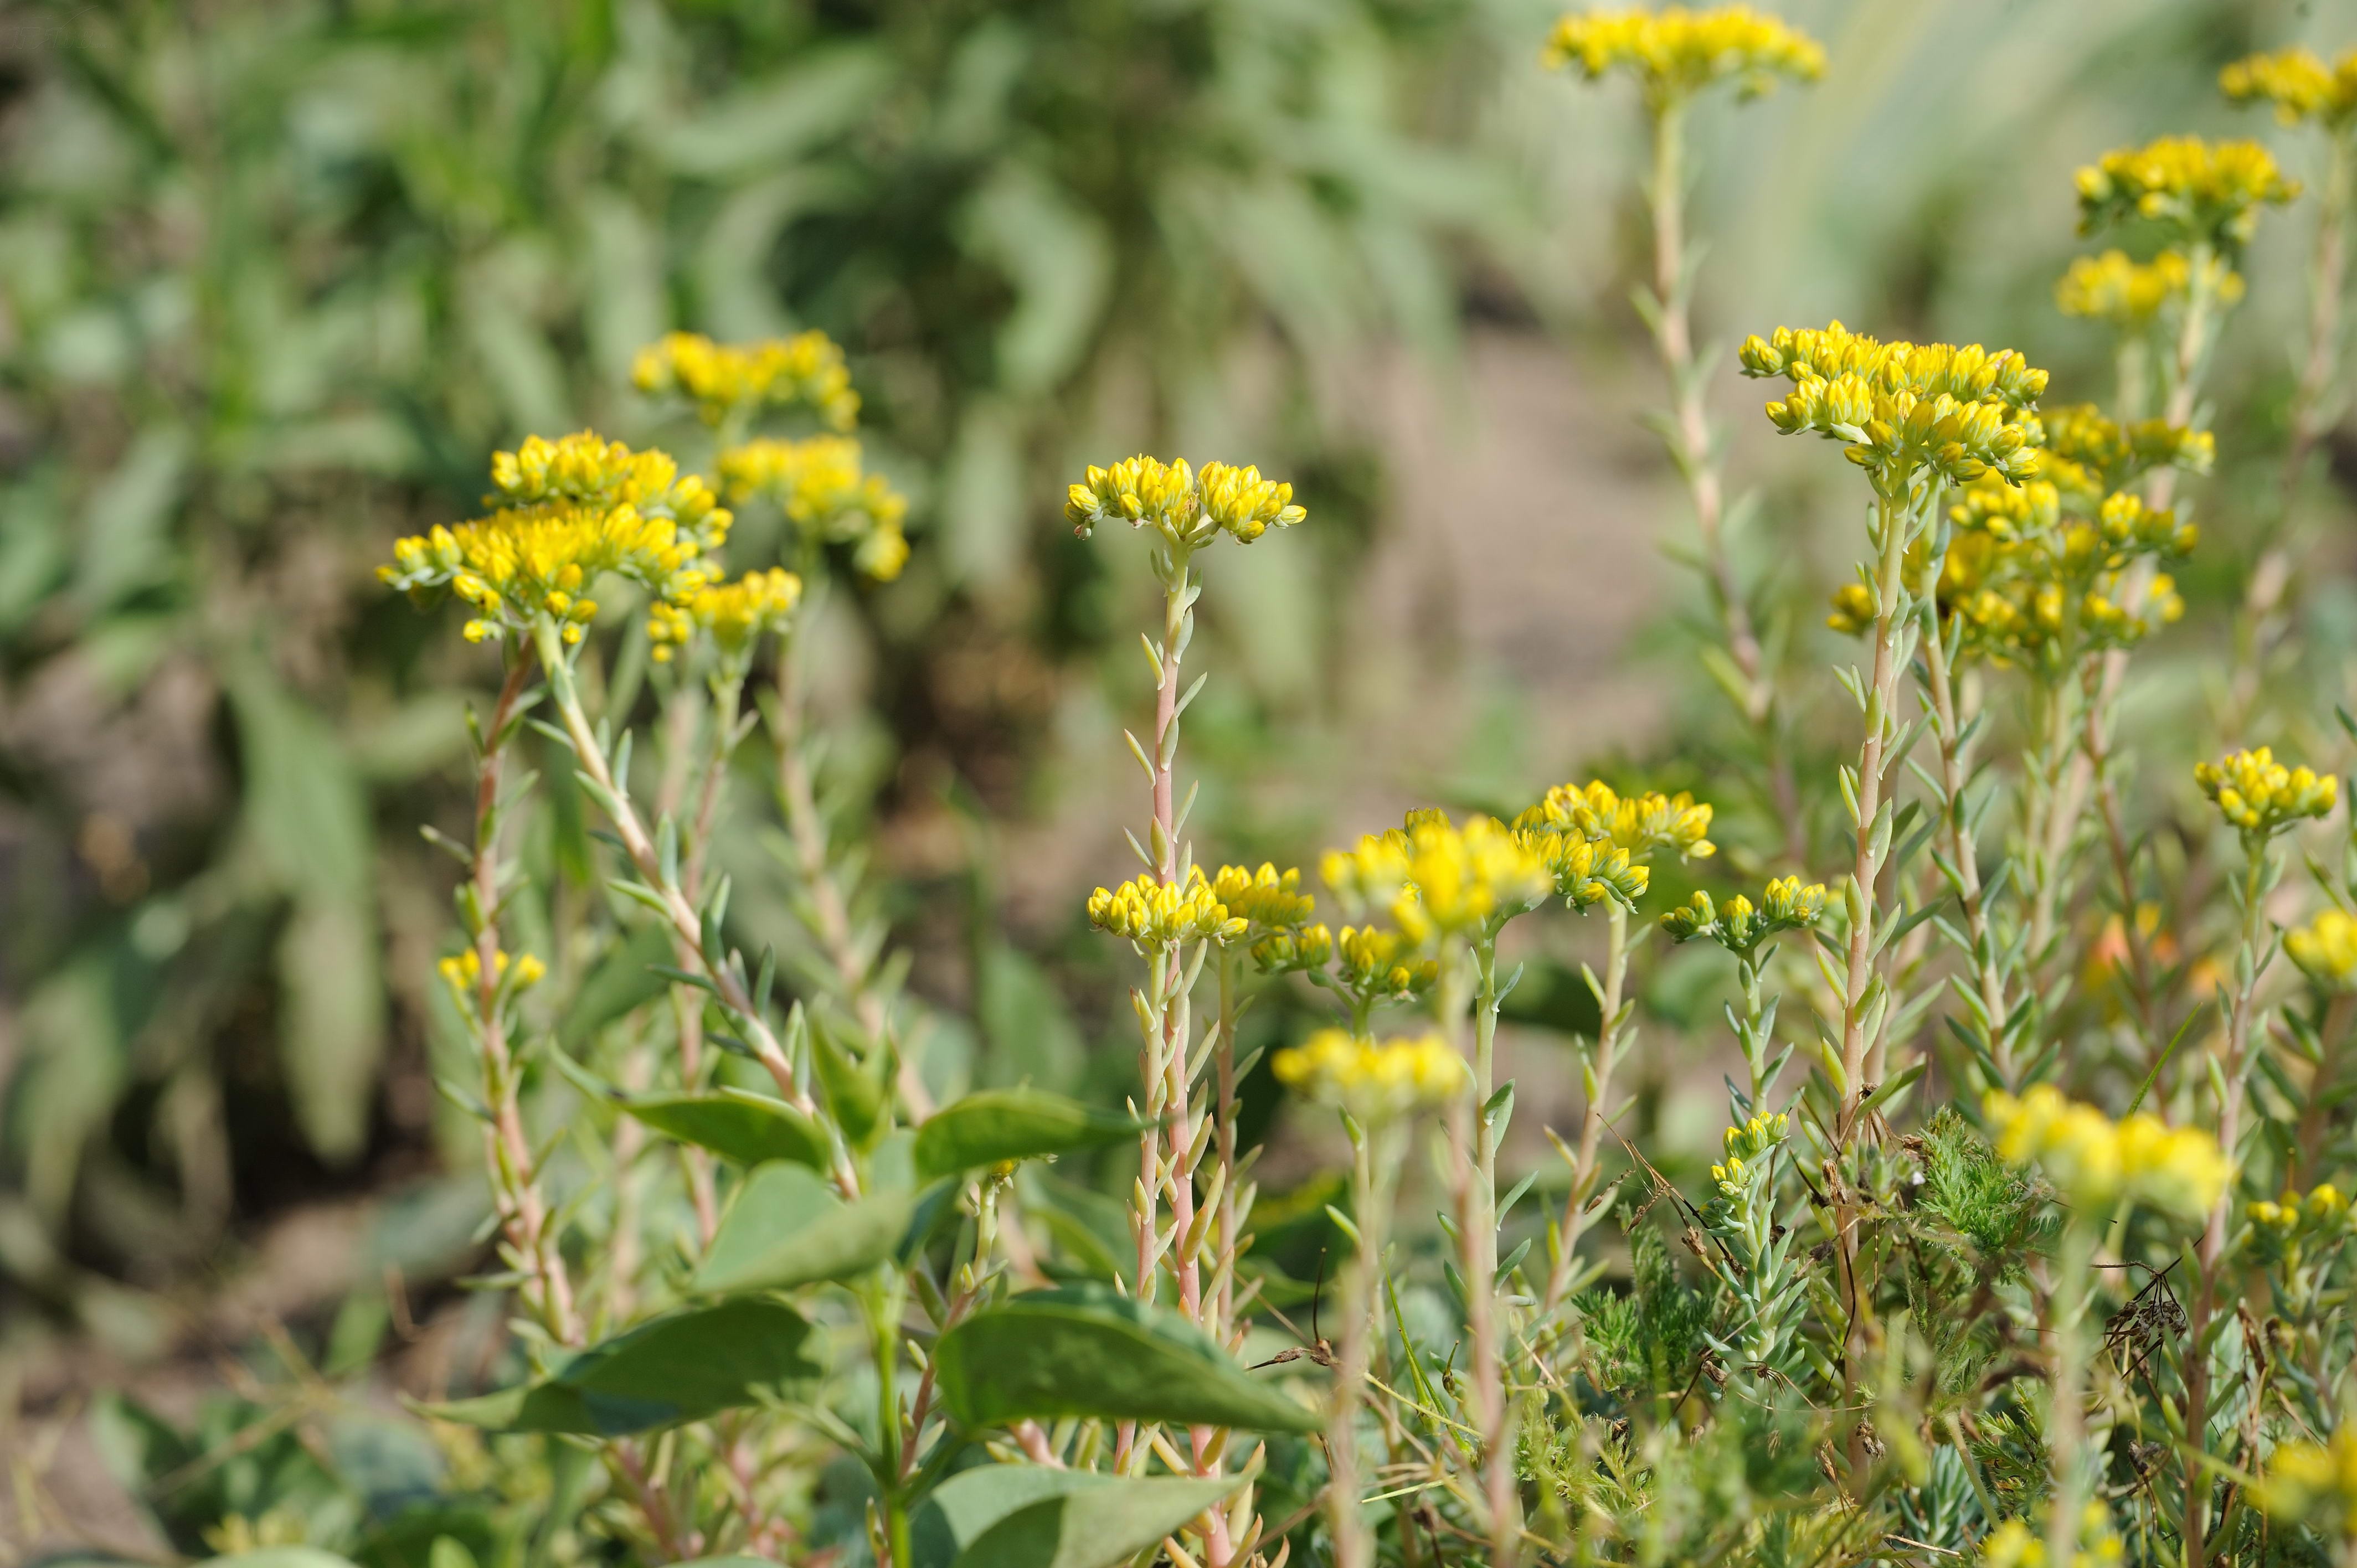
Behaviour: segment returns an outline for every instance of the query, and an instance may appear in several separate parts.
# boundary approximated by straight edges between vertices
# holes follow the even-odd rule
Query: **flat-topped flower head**
[[[1257,468],[1209,461],[1198,474],[1183,458],[1168,464],[1143,455],[1103,467],[1089,467],[1083,482],[1070,487],[1065,515],[1081,537],[1089,537],[1099,523],[1112,520],[1156,532],[1175,549],[1191,551],[1224,532],[1241,542],[1251,542],[1272,528],[1289,528],[1307,515],[1293,500],[1291,484],[1263,478]]]
[[[1745,896],[1738,894],[1722,905],[1716,905],[1707,893],[1698,889],[1687,905],[1662,916],[1661,926],[1674,942],[1680,943],[1706,935],[1731,952],[1747,955],[1773,934],[1813,926],[1822,916],[1829,895],[1823,884],[1803,884],[1797,875],[1770,880],[1757,907]]]
[[[1449,1102],[1464,1092],[1472,1079],[1462,1058],[1437,1034],[1390,1039],[1380,1044],[1335,1027],[1316,1032],[1300,1045],[1276,1053],[1270,1065],[1279,1081],[1318,1101],[1345,1110],[1364,1124],[1386,1122]]]
[[[526,631],[543,614],[557,621],[566,644],[576,643],[598,607],[586,594],[605,573],[616,574],[646,588],[660,600],[680,603],[712,580],[705,555],[726,539],[732,517],[700,478],[680,475],[671,457],[658,451],[640,452],[583,431],[554,442],[532,436],[514,452],[496,455],[489,516],[396,542],[393,564],[378,568],[380,579],[425,605],[447,589],[477,611],[464,629],[471,641]]]
[[[1998,1155],[2013,1164],[2039,1163],[2068,1202],[2093,1221],[2100,1222],[2103,1211],[2125,1197],[2186,1219],[2199,1219],[2216,1205],[2234,1170],[2211,1133],[2195,1128],[2171,1128],[2149,1114],[2138,1113],[2116,1122],[2094,1107],[2069,1100],[2051,1085],[2040,1084],[2018,1097],[1993,1091],[1983,1103]]]
[[[2357,1420],[2344,1418],[2326,1444],[2302,1440],[2284,1443],[2275,1449],[2254,1493],[2260,1509],[2274,1519],[2306,1522],[2326,1536],[2344,1542],[2357,1541]]]
[[[2319,991],[2341,995],[2357,991],[2357,917],[2335,907],[2321,912],[2308,923],[2286,933],[2283,942],[2286,954]]]
[[[2176,243],[2207,245],[2231,257],[2254,237],[2261,206],[2286,204],[2298,193],[2298,184],[2285,177],[2266,146],[2249,140],[2210,142],[2194,135],[2163,136],[2142,147],[2116,149],[2076,173],[2082,233],[2091,234],[2134,218],[2163,225]]]
[[[1821,44],[1777,18],[1743,5],[1695,11],[1674,5],[1658,12],[1633,8],[1566,15],[1555,27],[1543,55],[1549,67],[1576,69],[1591,81],[1617,70],[1636,78],[1650,102],[1663,105],[1731,78],[1747,99],[1770,91],[1781,78],[1810,82],[1823,75],[1826,57]]]
[[[2032,412],[2049,377],[2009,349],[1992,352],[1977,345],[1887,343],[1848,330],[1837,320],[1823,329],[1778,328],[1769,338],[1747,338],[1739,355],[1745,375],[1789,380],[1792,392],[1765,406],[1769,418],[1782,434],[1812,433],[1846,443],[1846,456],[1875,474],[1880,489],[1924,470],[1945,483],[1964,484],[1989,469],[2016,483],[2030,475],[2042,432]]]
[[[1253,941],[1249,952],[1258,971],[1270,974],[1323,970],[1334,952],[1335,940],[1333,931],[1322,923],[1311,923],[1297,928],[1273,929]]]
[[[2218,84],[2226,97],[2240,103],[2271,103],[2280,123],[2287,126],[2311,120],[2336,130],[2357,120],[2357,49],[2347,50],[2330,65],[2305,47],[2293,47],[2268,53],[2253,54],[2222,69]]]
[[[1151,874],[1142,874],[1114,888],[1098,887],[1088,899],[1087,910],[1092,927],[1127,939],[1142,950],[1167,944],[1210,940],[1231,943],[1245,937],[1249,923],[1225,909],[1198,866],[1180,885],[1166,884]]]
[[[763,635],[784,628],[802,597],[801,577],[780,567],[748,573],[735,582],[710,584],[694,591],[679,603],[660,602],[651,609],[648,630],[651,659],[665,663],[700,630],[708,631],[726,659],[740,661]]]
[[[1600,779],[1583,785],[1559,784],[1517,819],[1517,828],[1547,828],[1590,841],[1607,843],[1624,849],[1640,863],[1663,851],[1683,859],[1709,857],[1717,849],[1706,836],[1715,812],[1711,804],[1696,802],[1687,791],[1668,796],[1654,790],[1624,797]]]
[[[866,575],[878,582],[895,579],[909,555],[903,527],[909,503],[882,476],[865,471],[859,442],[844,436],[824,435],[798,440],[759,438],[723,451],[718,463],[721,482],[730,499],[739,502],[758,497],[771,501],[805,536],[854,547],[855,564]]]
[[[2143,331],[2166,311],[2187,299],[2194,274],[2192,263],[2181,250],[2164,250],[2148,263],[2134,263],[2122,250],[2110,249],[2097,256],[2075,258],[2055,287],[2056,305],[2064,315],[2102,321],[2123,332]],[[2244,279],[2222,257],[2211,257],[2202,274],[2212,295],[2226,306],[2239,302],[2244,290]]]
[[[2196,764],[2196,782],[2231,825],[2248,837],[2271,837],[2306,819],[2325,817],[2337,800],[2338,778],[2318,774],[2307,767],[2288,768],[2276,762],[2268,746],[2232,753],[2218,761]]]
[[[1314,912],[1315,897],[1300,890],[1301,872],[1291,867],[1280,874],[1272,863],[1264,863],[1256,871],[1239,865],[1223,866],[1211,880],[1214,896],[1227,908],[1231,915],[1246,919],[1255,928],[1255,935],[1303,926]]]
[[[724,346],[699,333],[672,333],[640,352],[631,371],[634,384],[647,395],[682,394],[694,402],[701,418],[716,426],[733,412],[798,406],[809,409],[833,429],[847,432],[855,424],[860,405],[840,348],[823,333],[813,330],[788,338]]]
[[[1608,900],[1631,909],[1650,887],[1650,868],[1634,861],[1629,850],[1607,840],[1591,840],[1575,831],[1518,823],[1514,830],[1518,838],[1544,865],[1554,880],[1555,892],[1573,910],[1584,912]]]
[[[1542,858],[1512,830],[1486,816],[1471,816],[1459,827],[1436,811],[1412,812],[1404,828],[1363,837],[1355,851],[1329,851],[1320,865],[1325,879],[1348,909],[1383,908],[1412,942],[1427,943],[1447,936],[1492,930],[1506,919],[1533,908],[1555,892],[1555,880]]]

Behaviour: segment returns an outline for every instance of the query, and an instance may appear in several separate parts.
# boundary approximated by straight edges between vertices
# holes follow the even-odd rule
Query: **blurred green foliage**
[[[773,4],[769,0],[526,0],[452,5],[376,0],[125,1],[22,7],[0,23],[5,140],[0,155],[0,918],[12,1027],[4,1076],[10,1248],[0,1272],[56,1295],[67,1264],[35,1237],[69,1238],[74,1257],[151,1280],[202,1255],[231,1215],[402,1156],[422,1116],[380,1095],[383,1064],[418,1057],[443,871],[420,854],[409,823],[432,816],[464,747],[454,685],[485,677],[369,575],[394,535],[469,512],[493,447],[587,424],[636,436],[652,416],[626,392],[629,356],[673,325],[738,338],[815,324],[851,348],[876,460],[919,496],[920,564],[870,621],[899,745],[936,745],[979,776],[1019,779],[1039,713],[927,680],[941,650],[1046,667],[1093,643],[1090,562],[1060,543],[1050,507],[1084,437],[1170,435],[1246,374],[1268,395],[1261,460],[1347,469],[1353,453],[1308,410],[1320,359],[1377,335],[1443,345],[1457,317],[1448,243],[1509,210],[1501,176],[1419,132],[1418,111],[1460,35],[1453,0]]]

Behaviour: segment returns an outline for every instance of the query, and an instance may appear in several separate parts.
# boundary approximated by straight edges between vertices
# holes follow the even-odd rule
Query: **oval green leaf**
[[[823,1171],[833,1155],[823,1132],[808,1115],[772,1097],[725,1086],[707,1092],[661,1092],[631,1095],[607,1082],[560,1050],[550,1050],[550,1059],[576,1088],[680,1142],[702,1147],[745,1166],[784,1160]]]
[[[961,1472],[934,1491],[911,1521],[917,1568],[1110,1568],[1149,1547],[1235,1491],[1248,1478],[1241,1475],[1204,1478],[1133,1479],[1028,1465],[992,1465]]]
[[[886,1189],[846,1204],[827,1182],[800,1165],[779,1163],[757,1167],[727,1212],[691,1286],[699,1295],[779,1289],[847,1278],[894,1256],[918,1213],[919,1195],[908,1189]]]
[[[945,1107],[925,1122],[917,1133],[916,1155],[919,1171],[927,1177],[939,1177],[1000,1162],[1043,1156],[1108,1145],[1135,1136],[1147,1123],[1098,1111],[1063,1096],[1028,1088],[981,1090]]]
[[[676,1424],[757,1402],[768,1391],[816,1379],[823,1369],[804,1353],[811,1326],[799,1313],[773,1300],[739,1300],[671,1314],[581,1352],[554,1375],[531,1384],[468,1401],[419,1407],[430,1415],[498,1430],[618,1436]]]
[[[1307,1433],[1322,1427],[1321,1416],[1251,1375],[1199,1329],[1174,1314],[1135,1303],[1100,1284],[1077,1284],[1014,1297],[949,1329],[935,1345],[934,1362],[945,1405],[969,1426],[996,1425],[1027,1418],[1082,1416]]]

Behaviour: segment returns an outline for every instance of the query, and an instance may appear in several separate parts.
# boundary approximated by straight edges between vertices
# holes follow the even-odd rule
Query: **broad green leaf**
[[[1078,1284],[1014,1297],[952,1327],[937,1341],[933,1359],[944,1401],[951,1412],[970,1425],[994,1425],[1029,1417],[1090,1416],[1306,1433],[1322,1426],[1320,1415],[1250,1374],[1197,1327],[1168,1312],[1133,1301],[1101,1284]]]
[[[660,136],[656,155],[675,172],[716,177],[789,165],[808,148],[858,123],[890,81],[890,61],[879,51],[857,44],[800,51],[795,67],[743,87]]]
[[[1126,1479],[1100,1474],[1024,1465],[984,1466],[954,1476],[932,1494],[911,1520],[916,1568],[1107,1568],[1147,1548],[1236,1490],[1246,1477]]]
[[[81,552],[74,584],[74,595],[88,610],[104,609],[128,594],[171,575],[173,559],[168,526],[184,491],[191,444],[186,434],[174,426],[156,425],[141,432],[118,467],[91,494],[81,523]]]
[[[782,1160],[823,1171],[831,1161],[825,1134],[806,1114],[772,1097],[726,1086],[705,1092],[675,1091],[630,1094],[601,1079],[559,1050],[551,1050],[551,1059],[579,1090],[677,1141],[701,1146],[748,1167]]]
[[[746,1299],[682,1311],[655,1320],[582,1352],[552,1376],[531,1384],[468,1401],[422,1407],[436,1417],[498,1430],[619,1435],[673,1425],[759,1402],[763,1391],[820,1376],[821,1368],[804,1353],[811,1326],[799,1313],[773,1300]]]
[[[261,1549],[204,1559],[205,1568],[355,1568],[350,1560],[316,1548],[296,1546]]]
[[[893,1256],[910,1231],[919,1195],[906,1188],[884,1190],[846,1204],[825,1179],[801,1165],[779,1163],[756,1168],[725,1217],[706,1257],[693,1278],[693,1290],[703,1294],[779,1289],[848,1278]]]
[[[1136,1136],[1146,1123],[1095,1110],[1062,1096],[1032,1089],[978,1090],[942,1109],[919,1128],[915,1155],[920,1175],[931,1179],[1003,1161],[1041,1156],[1106,1145]]]
[[[277,972],[285,1000],[281,1023],[283,1069],[306,1139],[323,1156],[339,1164],[358,1155],[365,1144],[373,1085],[382,1053],[383,998],[377,961],[379,939],[366,905],[341,898],[305,896],[297,898],[276,948]]]

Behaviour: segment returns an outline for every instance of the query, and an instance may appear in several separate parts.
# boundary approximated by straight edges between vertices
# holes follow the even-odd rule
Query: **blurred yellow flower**
[[[845,436],[823,435],[797,440],[760,438],[724,450],[717,464],[723,488],[733,501],[762,497],[778,505],[791,521],[807,536],[855,546],[855,565],[874,581],[888,581],[897,576],[908,554],[903,528],[908,501],[879,475],[865,472],[860,443]]]
[[[2220,90],[2232,101],[2247,103],[2265,102],[2273,104],[2279,123],[2289,126],[2312,118],[2336,129],[2357,118],[2357,48],[2347,51],[2330,66],[2307,48],[2294,47],[2269,53],[2254,54],[2225,67],[2220,74]]]
[[[1443,936],[1486,930],[1535,907],[1554,891],[1554,879],[1543,859],[1501,823],[1485,816],[1472,816],[1458,827],[1437,811],[1412,812],[1405,827],[1362,838],[1355,851],[1329,851],[1320,865],[1324,878],[1348,908],[1383,908],[1409,941],[1426,944]]]
[[[1300,1045],[1276,1053],[1270,1065],[1279,1081],[1323,1102],[1342,1108],[1364,1123],[1394,1120],[1421,1109],[1445,1104],[1463,1092],[1471,1079],[1462,1058],[1437,1033],[1377,1043],[1333,1027],[1314,1033]]]
[[[1592,81],[1617,69],[1636,77],[1650,102],[1661,103],[1689,95],[1724,79],[1738,78],[1744,97],[1770,91],[1779,77],[1812,81],[1823,74],[1825,58],[1822,45],[1780,20],[1741,5],[1698,11],[1674,6],[1656,12],[1635,8],[1566,16],[1555,25],[1543,55],[1550,68],[1575,68]]]
[[[2357,992],[2357,918],[2335,907],[2320,912],[2309,924],[2287,932],[2284,939],[2284,951],[2319,990],[2334,993]]]
[[[2227,822],[2247,835],[2271,836],[2307,818],[2320,818],[2330,813],[2337,800],[2338,777],[2317,774],[2308,768],[2287,768],[2273,760],[2271,749],[2266,746],[2232,753],[2216,763],[2197,763],[2194,776],[2206,797],[2215,803]]]
[[[860,405],[839,347],[820,331],[806,331],[787,339],[724,346],[701,334],[672,333],[639,353],[631,375],[639,390],[652,396],[677,392],[694,401],[705,422],[716,425],[733,411],[798,405],[809,408],[835,431],[847,431],[854,425]]]
[[[2082,167],[2075,176],[2083,232],[2091,234],[2133,217],[2166,225],[2178,243],[2206,243],[2231,255],[2255,235],[2260,206],[2286,204],[2298,193],[2298,183],[2287,179],[2264,145],[2249,140],[2210,142],[2192,135],[2162,136],[2142,147],[2119,149],[2104,154],[2097,164]]]
[[[472,947],[438,961],[437,970],[462,1012],[471,1014],[476,1006],[481,967],[479,953]],[[530,988],[545,976],[545,967],[536,957],[527,954],[513,962],[512,987],[518,991]],[[511,957],[505,950],[495,952],[494,972],[500,984],[510,984]]]
[[[741,656],[761,635],[782,628],[801,599],[802,583],[798,575],[779,567],[746,574],[736,582],[702,586],[680,603],[659,603],[651,609],[648,631],[653,660],[663,663],[700,628],[708,629],[724,654]]]
[[[2255,1492],[2260,1508],[2273,1518],[2300,1520],[2342,1541],[2357,1541],[2357,1421],[2344,1419],[2326,1444],[2301,1441],[2287,1443],[2276,1449]]]
[[[2104,1218],[2099,1212],[2124,1197],[2185,1219],[2198,1219],[2216,1205],[2234,1170],[2211,1133],[2193,1128],[2170,1128],[2149,1114],[2138,1113],[2116,1123],[2095,1107],[2070,1101],[2051,1085],[2040,1084],[2019,1096],[1992,1092],[1983,1104],[1998,1154],[2012,1164],[2040,1164],[2065,1197],[2093,1222]]]

